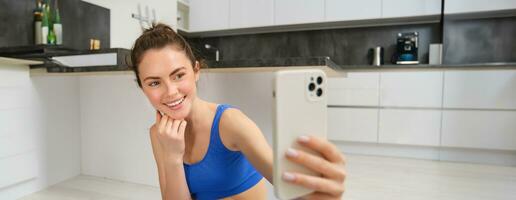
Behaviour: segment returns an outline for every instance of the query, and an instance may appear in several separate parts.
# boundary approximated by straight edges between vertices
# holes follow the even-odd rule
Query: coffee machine
[[[418,57],[418,32],[408,32],[406,33],[398,33],[397,38],[397,46],[396,44],[397,49],[396,56],[397,54],[396,63],[397,64],[419,64]]]

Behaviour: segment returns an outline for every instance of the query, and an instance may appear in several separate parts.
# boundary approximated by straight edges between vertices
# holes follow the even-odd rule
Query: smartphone
[[[273,147],[274,159],[273,180],[275,195],[281,199],[293,199],[313,192],[312,190],[286,182],[282,178],[283,172],[297,172],[317,176],[322,176],[316,173],[286,159],[285,154],[288,148],[292,148],[304,151],[320,157],[322,155],[303,147],[297,143],[297,137],[304,135],[314,136],[326,138],[327,128],[327,78],[324,72],[318,69],[299,69],[297,70],[287,70],[275,72],[273,95],[274,101],[274,120]]]

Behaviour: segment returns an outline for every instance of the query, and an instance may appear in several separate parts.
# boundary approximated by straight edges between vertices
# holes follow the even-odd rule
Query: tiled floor
[[[347,158],[348,162],[347,168],[348,174],[344,199],[357,200],[437,200],[473,200],[477,199],[488,200],[516,200],[516,167],[509,167],[447,162],[384,157],[361,156],[348,154]],[[159,188],[143,185],[129,183],[88,176],[79,176],[62,182],[47,189],[22,198],[24,200],[65,200],[80,199],[97,200],[118,199],[122,200],[151,199],[160,199]]]

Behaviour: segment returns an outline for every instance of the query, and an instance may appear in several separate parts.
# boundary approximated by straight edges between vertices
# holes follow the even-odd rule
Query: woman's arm
[[[246,115],[239,110],[235,109],[227,109],[221,117],[220,128],[221,139],[225,146],[232,150],[241,151],[256,169],[271,183],[273,182],[272,174],[273,172],[273,155],[272,150],[261,131],[253,121],[249,119]]]
[[[317,157],[303,151],[292,149],[286,156],[290,161],[295,162],[323,175],[323,177],[318,177],[295,173],[283,174],[282,178],[290,183],[313,189],[314,192],[304,197],[306,199],[340,199],[344,191],[344,182],[346,175],[344,168],[345,161],[343,156],[333,144],[324,139],[306,136],[301,136],[298,141],[302,145],[315,151],[320,153],[323,157]],[[271,147],[269,146],[262,133],[255,123],[246,116],[241,111],[234,109],[228,109],[228,115],[224,114],[221,119],[221,134],[227,134],[227,137],[222,137],[224,143],[230,145],[233,149],[242,151],[257,170],[272,183],[273,163],[273,156]]]
[[[156,117],[156,123],[151,128],[150,134],[153,153],[157,164],[160,187],[162,198],[166,200],[173,199],[191,199],[184,172],[183,162],[184,146],[184,132],[186,125],[185,121],[171,119],[166,116],[162,117],[158,111]]]

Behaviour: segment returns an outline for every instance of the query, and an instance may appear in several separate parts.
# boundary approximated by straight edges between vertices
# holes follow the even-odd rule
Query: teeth
[[[168,106],[172,107],[177,105],[181,103],[184,99],[184,97],[176,101],[169,104],[165,104]]]

